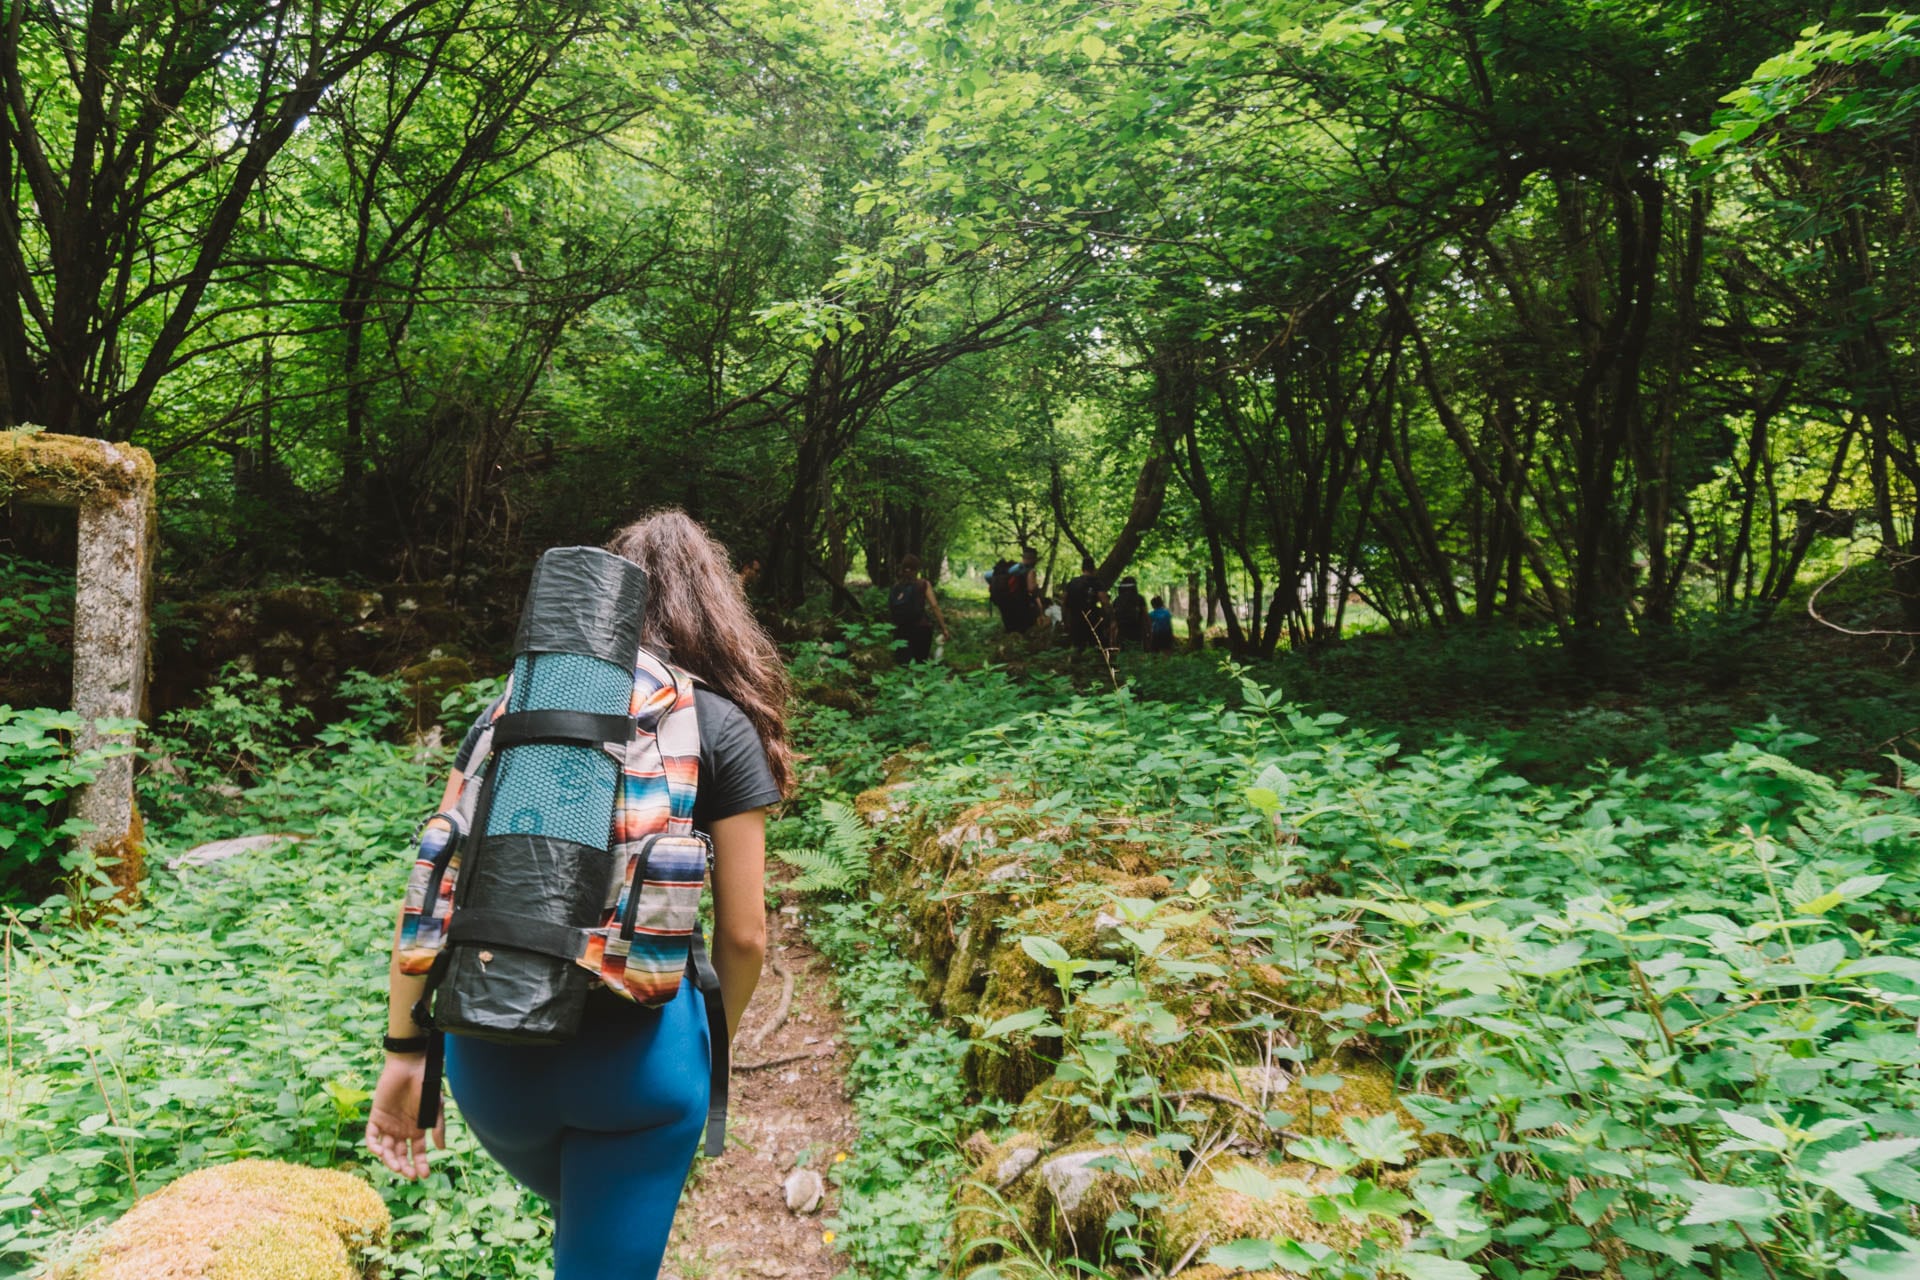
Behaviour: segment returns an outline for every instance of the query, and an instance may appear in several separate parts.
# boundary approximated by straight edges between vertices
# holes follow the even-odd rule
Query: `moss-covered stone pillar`
[[[74,630],[73,708],[85,721],[77,748],[99,745],[98,720],[141,718],[149,677],[148,645],[154,522],[154,463],[145,449],[96,439],[58,435],[27,428],[0,433],[0,500],[77,508],[78,528]],[[100,856],[116,859],[112,878],[124,887],[136,883],[143,875],[143,828],[133,795],[134,758],[125,754],[106,763],[94,781],[75,797],[74,814],[91,825],[85,838]]]

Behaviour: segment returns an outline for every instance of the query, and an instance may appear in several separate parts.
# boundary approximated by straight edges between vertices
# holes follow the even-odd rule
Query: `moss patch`
[[[1302,1076],[1339,1075],[1342,1084],[1331,1092],[1313,1091],[1297,1088],[1290,1093],[1290,1104],[1284,1108],[1294,1114],[1293,1128],[1304,1134],[1339,1137],[1342,1121],[1350,1116],[1365,1119],[1393,1113],[1404,1128],[1418,1134],[1423,1126],[1400,1101],[1390,1069],[1372,1060],[1311,1062],[1298,1073]]]
[[[1281,1237],[1343,1249],[1355,1248],[1363,1238],[1359,1228],[1351,1223],[1324,1224],[1315,1219],[1305,1198],[1282,1192],[1270,1201],[1255,1198],[1216,1182],[1216,1176],[1240,1167],[1273,1178],[1291,1178],[1309,1182],[1316,1171],[1306,1163],[1266,1167],[1232,1156],[1217,1159],[1167,1200],[1157,1241],[1158,1256],[1170,1267],[1198,1245],[1200,1251],[1239,1239]]]
[[[387,1240],[390,1216],[376,1191],[351,1174],[251,1159],[190,1174],[140,1201],[104,1235],[88,1260],[60,1270],[57,1280],[285,1280],[358,1280],[367,1273],[359,1258],[363,1250]]]
[[[41,497],[56,503],[78,505],[104,498],[116,498],[153,490],[155,471],[151,456],[143,448],[91,438],[60,435],[28,427],[0,432],[0,502],[19,494]]]
[[[950,1243],[956,1273],[963,1274],[967,1267],[995,1260],[1021,1242],[1023,1233],[1030,1235],[1042,1217],[1045,1191],[1038,1170],[1050,1146],[1041,1135],[1016,1130],[994,1142],[970,1142],[966,1151],[973,1167],[954,1193],[955,1214]]]

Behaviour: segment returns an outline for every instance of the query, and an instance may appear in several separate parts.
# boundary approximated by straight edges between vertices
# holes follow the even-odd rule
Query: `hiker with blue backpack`
[[[1172,652],[1175,644],[1172,613],[1166,606],[1163,598],[1156,595],[1151,599],[1151,607],[1147,616],[1148,624],[1146,649],[1150,652]]]
[[[427,1174],[426,1144],[444,1145],[441,1075],[486,1151],[554,1209],[555,1280],[650,1280],[658,1274],[679,1197],[703,1132],[709,1157],[722,1153],[729,1044],[758,980],[766,946],[764,906],[765,817],[792,783],[792,760],[784,720],[788,681],[778,651],[750,613],[724,549],[681,512],[650,515],[616,535],[608,549],[554,548],[536,565],[506,691],[466,735],[435,816],[424,825],[396,932],[389,980],[386,1061],[373,1095],[366,1143],[393,1172],[409,1180]],[[697,916],[708,873],[713,887],[711,958]]]
[[[1004,581],[1001,610],[1004,628],[1009,633],[1025,633],[1038,620],[1044,607],[1037,578],[1038,552],[1033,546],[1024,546],[1021,560],[1009,566]]]

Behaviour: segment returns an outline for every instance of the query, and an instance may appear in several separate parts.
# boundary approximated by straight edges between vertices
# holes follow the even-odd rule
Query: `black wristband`
[[[383,1036],[383,1047],[385,1051],[395,1053],[412,1053],[425,1052],[429,1047],[431,1036],[423,1034],[410,1037],[396,1037],[389,1035]]]

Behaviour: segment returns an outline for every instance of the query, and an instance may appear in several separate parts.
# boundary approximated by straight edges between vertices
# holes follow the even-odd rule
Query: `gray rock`
[[[200,845],[166,863],[169,870],[209,866],[239,855],[299,843],[305,840],[305,836],[289,834],[261,834],[216,841]]]
[[[1076,1215],[1088,1195],[1107,1176],[1106,1171],[1092,1167],[1094,1161],[1119,1154],[1117,1148],[1069,1153],[1051,1159],[1042,1166],[1042,1177],[1050,1193],[1063,1214],[1069,1217]]]
[[[824,1182],[819,1173],[811,1169],[801,1168],[789,1173],[784,1183],[785,1203],[791,1212],[802,1215],[814,1213],[819,1207],[825,1194]]]
[[[1024,1175],[1039,1159],[1040,1151],[1033,1147],[1019,1147],[1012,1150],[996,1167],[994,1177],[996,1189],[1003,1189]]]

